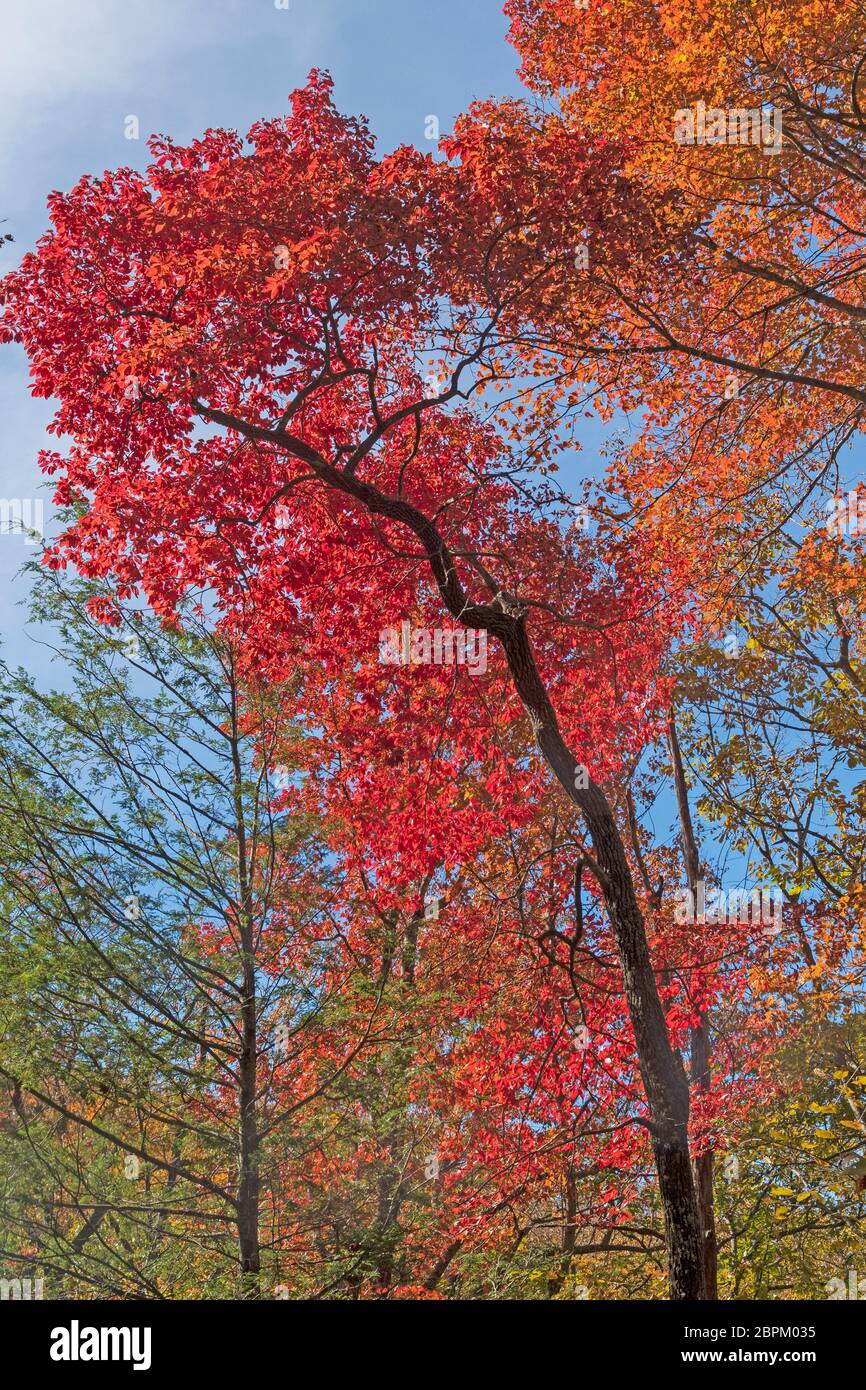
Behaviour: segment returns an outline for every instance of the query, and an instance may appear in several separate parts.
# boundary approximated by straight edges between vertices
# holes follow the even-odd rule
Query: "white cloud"
[[[159,111],[214,94],[208,66],[221,65],[217,83],[223,87],[226,63],[236,60],[238,91],[254,88],[254,61],[282,50],[288,58],[286,94],[305,64],[314,65],[329,32],[334,14],[330,0],[291,0],[289,11],[277,10],[271,0],[22,0],[5,11],[0,40],[0,175],[10,179],[13,203],[16,184],[34,158],[37,166],[50,167],[51,144],[87,143],[88,124],[97,128],[105,104],[117,101],[118,130],[125,114],[142,114],[142,135],[168,128]],[[231,123],[231,92],[226,92],[228,112],[224,123]],[[140,113],[135,103],[150,106],[152,113]],[[125,162],[122,148],[113,163]]]

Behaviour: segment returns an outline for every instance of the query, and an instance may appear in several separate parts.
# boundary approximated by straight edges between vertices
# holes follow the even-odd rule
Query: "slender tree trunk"
[[[497,625],[518,693],[529,713],[538,747],[568,796],[582,811],[589,829],[605,904],[617,942],[626,1000],[635,1037],[640,1072],[650,1115],[650,1131],[665,1222],[671,1300],[705,1298],[705,1281],[700,1222],[688,1145],[689,1088],[682,1062],[670,1042],[645,931],[624,846],[614,815],[600,786],[587,778],[563,739],[554,710],[538,672],[522,621],[511,618],[507,626]]]
[[[635,1036],[640,1071],[650,1113],[652,1141],[665,1220],[671,1299],[704,1299],[706,1292],[699,1209],[693,1180],[688,1139],[689,1085],[681,1060],[671,1044],[649,952],[647,940],[623,846],[612,813],[599,789],[592,789],[598,794],[585,812],[591,833],[594,853],[609,882],[604,898],[618,944],[627,1004]]]
[[[409,525],[424,545],[442,597],[453,617],[468,627],[487,630],[501,641],[517,693],[529,715],[537,746],[571,802],[581,810],[588,826],[606,908],[617,943],[626,1001],[634,1033],[641,1077],[649,1111],[651,1137],[665,1222],[671,1300],[699,1300],[706,1297],[703,1242],[688,1142],[689,1084],[680,1058],[670,1042],[644,927],[624,846],[612,809],[601,787],[589,778],[566,744],[533,655],[520,604],[499,593],[491,603],[472,604],[460,584],[453,558],[432,523],[408,503],[383,495],[378,489],[326,465],[327,478],[377,512]]]
[[[711,1300],[718,1299],[718,1258],[714,1203],[714,1155],[708,1150],[695,1159],[694,1166],[698,1205],[701,1221],[706,1297]],[[684,859],[688,884],[695,903],[700,873],[699,853],[688,799],[688,791],[674,717],[671,712],[668,732]],[[700,1013],[698,1023],[690,1031],[691,1071],[693,1085],[703,1091],[709,1090],[711,1073],[710,1068],[711,1046],[709,1021],[705,1013]]]
[[[562,1287],[572,1268],[572,1262],[577,1241],[577,1191],[573,1163],[570,1163],[566,1176],[566,1189],[565,1220],[561,1233],[561,1248],[562,1256],[559,1269],[548,1278],[548,1298],[553,1299]]]
[[[257,1052],[258,1048],[258,1004],[256,978],[255,920],[252,908],[250,874],[253,866],[248,865],[246,827],[243,799],[243,775],[238,744],[237,689],[232,668],[232,737],[231,741],[234,781],[233,796],[235,809],[238,877],[240,897],[238,917],[242,988],[240,1017],[241,1046],[238,1064],[238,1102],[239,1108],[237,1212],[238,1256],[243,1298],[256,1298],[260,1296],[259,1276],[261,1267],[259,1233],[260,1184],[259,1161]]]
[[[566,793],[583,813],[589,829],[594,854],[601,873],[600,886],[617,943],[627,1005],[635,1037],[640,1072],[649,1110],[652,1142],[665,1221],[670,1299],[697,1300],[706,1297],[701,1228],[688,1144],[689,1086],[682,1062],[670,1042],[645,931],[624,846],[614,815],[602,789],[591,779],[586,787],[584,772],[564,742],[554,710],[538,672],[523,623],[513,619],[501,635],[515,685],[531,719],[538,747]]]
[[[399,1219],[411,1175],[402,1161],[401,1149],[405,1146],[411,1126],[400,1122],[408,1119],[405,1113],[395,1119],[385,1142],[389,1160],[378,1184],[378,1234],[381,1246],[378,1262],[378,1278],[383,1289],[389,1289],[393,1282],[395,1270],[395,1255],[398,1249],[400,1236]],[[421,909],[408,923],[401,953],[401,995],[405,1002],[414,996],[418,936],[423,919],[423,906],[430,881],[429,877],[422,882],[420,889]],[[414,1026],[409,1023],[409,1037],[397,1044],[394,1056],[396,1097],[403,1101],[401,1089],[412,1064]],[[384,936],[379,982],[381,987],[390,977],[397,951],[397,914],[389,914]]]
[[[259,1217],[260,1184],[259,1169],[259,1145],[256,1109],[257,1099],[256,1035],[257,1025],[257,1006],[254,971],[245,971],[242,1011],[242,1047],[238,1071],[238,1095],[240,1115],[237,1214],[239,1267],[247,1296],[258,1297],[258,1277],[260,1270]]]
[[[356,475],[355,468],[387,429],[383,421],[355,452],[351,465],[336,467],[307,442],[279,427],[271,430],[196,402],[197,411],[213,422],[238,430],[248,438],[269,441],[304,461],[325,484],[351,496],[374,513],[406,526],[420,540],[447,611],[466,627],[484,630],[501,641],[517,694],[528,713],[538,747],[569,799],[582,811],[589,830],[607,911],[618,946],[626,1000],[634,1034],[647,1106],[666,1231],[671,1299],[704,1299],[705,1283],[700,1220],[688,1147],[689,1085],[682,1062],[670,1043],[644,927],[625,850],[612,810],[599,784],[577,777],[583,770],[563,739],[552,703],[537,668],[524,622],[527,609],[491,584],[492,602],[474,603],[463,589],[453,556],[431,519],[404,498],[390,496]]]

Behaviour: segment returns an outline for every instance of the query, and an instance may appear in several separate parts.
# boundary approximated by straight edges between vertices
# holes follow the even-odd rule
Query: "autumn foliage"
[[[217,1081],[204,1071],[191,1113],[205,1131],[215,1097],[242,1158],[199,1191],[200,1217],[237,1231],[240,1274],[290,1297],[763,1296],[776,1274],[744,1275],[736,1249],[786,1233],[780,1287],[813,1297],[794,1211],[801,1200],[835,1270],[844,1209],[862,1231],[862,1202],[842,1173],[862,1155],[863,789],[850,774],[862,765],[862,560],[853,537],[824,524],[863,410],[861,19],[849,5],[770,4],[746,22],[731,4],[509,0],[527,99],[474,104],[432,157],[407,146],[379,159],[365,121],[339,114],[328,75],[314,71],[285,118],[179,145],[154,137],[147,172],[120,169],[50,196],[51,229],[3,284],[2,337],[27,351],[36,395],[54,400],[56,446],[40,459],[68,524],[43,558],[55,581],[70,567],[87,581],[86,619],[111,640],[143,598],[167,641],[182,643],[190,621],[208,626],[251,770],[270,776],[268,836],[239,813],[225,833],[235,866],[217,891],[220,911],[191,913],[183,928],[193,957],[238,971],[237,1019],[206,1025],[238,1060]],[[674,141],[675,113],[694,104],[782,111],[782,152],[726,143],[710,150]],[[697,920],[675,910],[684,884],[725,878],[725,850],[783,903],[778,931],[753,916]],[[2,1072],[22,1104],[71,1118],[95,1145],[94,1098],[51,1096],[9,1064]],[[577,488],[562,481],[587,414],[607,427],[607,468]],[[175,1173],[167,1117],[147,1140]],[[749,1221],[742,1232],[725,1159],[735,1160]],[[783,1172],[798,1164],[811,1172],[790,1188]],[[33,885],[17,860],[6,881]]]

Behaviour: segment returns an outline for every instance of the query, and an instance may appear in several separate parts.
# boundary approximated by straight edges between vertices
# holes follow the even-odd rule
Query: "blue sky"
[[[0,268],[10,269],[47,226],[46,199],[51,189],[69,189],[81,175],[123,165],[142,167],[148,162],[146,136],[156,131],[186,142],[211,125],[247,130],[256,120],[285,112],[288,95],[315,65],[333,72],[340,109],[367,115],[383,150],[407,141],[425,147],[425,118],[436,114],[443,133],[471,99],[519,91],[514,50],[506,43],[502,0],[306,0],[289,0],[285,9],[268,0],[27,0],[5,10],[0,55],[0,214],[16,241],[0,251]],[[30,397],[25,357],[18,348],[0,350],[0,498],[44,498],[46,520],[52,509],[35,461],[52,408]],[[18,605],[28,586],[16,573],[34,551],[21,534],[0,534],[0,630],[5,659],[33,667],[41,658],[23,633],[25,614]],[[138,117],[140,139],[125,138],[128,116]]]
[[[506,41],[507,24],[498,0],[288,0],[288,9],[269,0],[25,0],[5,12],[0,50],[0,213],[16,242],[0,249],[0,269],[11,268],[47,225],[46,198],[51,190],[70,188],[83,173],[148,162],[147,136],[156,131],[186,142],[211,125],[247,130],[256,120],[286,111],[288,95],[316,66],[333,72],[337,104],[345,111],[366,114],[383,150],[408,141],[427,149],[425,122],[435,114],[443,133],[472,99],[519,92],[516,54]],[[50,516],[50,492],[35,465],[52,405],[30,397],[26,362],[19,348],[0,348],[0,498],[43,498],[46,518]],[[27,580],[17,572],[34,551],[21,534],[0,534],[0,631],[4,658],[42,673],[49,652],[25,634]],[[563,471],[563,482],[599,468],[597,451],[604,432],[596,421],[585,421],[581,465],[572,456]],[[138,118],[140,139],[125,138],[130,115]],[[862,444],[852,459],[851,474],[862,471]],[[659,821],[669,818],[666,802]]]

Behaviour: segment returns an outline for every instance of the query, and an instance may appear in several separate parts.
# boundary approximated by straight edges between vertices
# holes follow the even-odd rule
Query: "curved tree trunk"
[[[202,416],[250,438],[269,442],[306,463],[324,484],[353,498],[373,513],[405,526],[420,540],[445,606],[453,618],[469,628],[484,630],[501,641],[516,691],[529,716],[537,746],[571,802],[582,811],[590,833],[602,893],[617,944],[626,999],[634,1035],[647,1107],[666,1230],[671,1299],[704,1299],[706,1291],[700,1221],[688,1145],[689,1088],[682,1062],[670,1043],[646,935],[623,842],[612,810],[599,784],[584,781],[585,771],[565,743],[550,699],[535,662],[525,625],[525,607],[497,588],[493,578],[485,576],[493,597],[490,602],[476,603],[464,591],[453,556],[432,520],[403,497],[393,497],[356,475],[355,469],[391,426],[414,413],[409,407],[378,425],[341,468],[328,461],[316,448],[284,428],[257,425],[197,401],[196,408]]]

